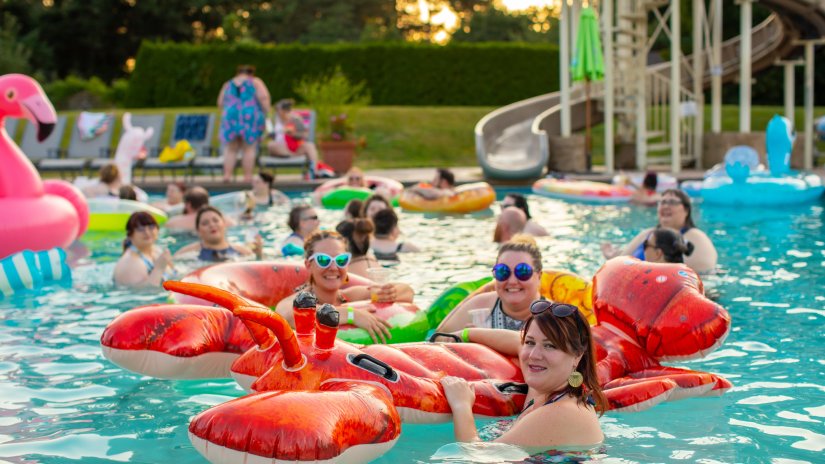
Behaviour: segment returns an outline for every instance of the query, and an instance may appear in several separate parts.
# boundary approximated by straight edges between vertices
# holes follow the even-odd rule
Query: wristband
[[[470,342],[469,337],[469,328],[464,328],[461,333],[461,337],[462,341],[466,343]]]
[[[347,309],[347,324],[352,325],[354,325],[355,310],[352,306],[348,306]]]

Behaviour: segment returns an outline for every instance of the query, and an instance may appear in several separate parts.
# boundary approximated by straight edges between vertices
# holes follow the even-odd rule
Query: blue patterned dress
[[[223,108],[219,135],[221,144],[226,144],[238,138],[251,145],[257,143],[264,131],[265,125],[265,116],[256,97],[256,92],[252,79],[246,79],[239,86],[232,80],[228,81],[226,90],[223,97]]]

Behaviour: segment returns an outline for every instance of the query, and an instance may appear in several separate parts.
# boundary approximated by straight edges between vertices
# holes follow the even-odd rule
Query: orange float
[[[399,205],[406,210],[421,212],[452,213],[465,213],[483,210],[489,207],[495,200],[495,191],[487,182],[479,182],[457,186],[453,195],[445,196],[430,200],[408,190],[404,190],[399,197]]]

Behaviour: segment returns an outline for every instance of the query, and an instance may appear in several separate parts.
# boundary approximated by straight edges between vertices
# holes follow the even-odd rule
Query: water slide
[[[540,177],[551,155],[547,136],[560,135],[560,92],[553,92],[524,100],[499,108],[484,116],[475,126],[475,142],[477,159],[486,177],[496,179],[528,179]],[[825,37],[825,0],[763,0],[759,3],[772,10],[773,14],[752,29],[752,72],[755,73],[770,66],[777,60],[798,53],[800,49],[793,41]],[[722,43],[722,77],[724,83],[738,78],[740,38],[736,37]],[[571,88],[571,127],[573,131],[584,130],[585,99],[582,85],[576,85]],[[670,62],[648,66],[648,73],[670,74]],[[603,120],[600,105],[593,104],[592,124],[600,124]],[[601,98],[601,86],[594,83],[591,87],[591,94],[597,99]],[[682,78],[683,86],[691,87],[691,78],[686,69]],[[705,65],[704,85],[708,87],[711,81],[710,69]]]

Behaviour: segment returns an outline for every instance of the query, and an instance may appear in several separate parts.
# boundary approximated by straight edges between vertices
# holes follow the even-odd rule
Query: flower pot
[[[339,175],[346,173],[352,166],[356,153],[357,141],[323,141],[318,145],[322,155],[322,161],[331,167]]]

